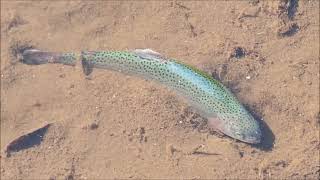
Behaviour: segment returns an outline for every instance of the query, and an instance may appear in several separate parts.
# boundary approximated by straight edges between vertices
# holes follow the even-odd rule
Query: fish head
[[[243,112],[239,113],[240,112],[234,113],[226,112],[218,113],[214,116],[208,118],[208,122],[209,126],[221,132],[226,135],[241,141],[252,144],[259,144],[261,141],[262,137],[262,133],[260,127],[259,122],[254,119],[251,114],[250,114],[244,110]]]

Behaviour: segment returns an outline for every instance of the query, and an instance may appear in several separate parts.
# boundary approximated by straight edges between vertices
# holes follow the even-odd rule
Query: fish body
[[[85,74],[90,74],[93,68],[107,69],[121,72],[132,75],[135,75],[145,79],[150,79],[158,82],[175,91],[187,99],[194,108],[204,117],[208,119],[208,123],[210,127],[229,136],[244,142],[256,144],[260,143],[262,135],[259,124],[237,99],[225,86],[202,71],[173,59],[167,58],[158,53],[148,49],[139,49],[132,51],[99,51],[101,52],[90,51],[82,52],[80,56]],[[73,54],[60,54],[51,59],[51,62],[72,65],[74,64]],[[33,59],[28,57],[26,61]],[[38,58],[33,58],[35,62]]]

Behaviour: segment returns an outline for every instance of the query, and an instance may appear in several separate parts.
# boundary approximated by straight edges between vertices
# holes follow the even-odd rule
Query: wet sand
[[[129,1],[123,2],[113,1],[80,2],[57,1],[15,2],[1,1],[1,179],[59,179],[156,178],[218,179],[225,178],[275,178],[316,179],[319,175],[319,125],[320,121],[319,106],[319,1],[293,1],[279,0],[266,2],[252,1],[182,2],[178,1],[158,2]],[[104,70],[95,70],[88,78],[83,74],[80,66],[73,67],[54,64],[31,66],[18,62],[17,54],[22,48],[31,46],[48,51],[77,52],[84,50],[126,50],[140,48],[150,48],[160,53],[194,66],[211,74],[229,88],[263,125],[264,139],[260,146],[252,146],[211,132],[206,128],[205,120],[190,109],[185,101],[164,87],[155,83],[115,72]],[[4,151],[9,143],[33,129],[47,123],[52,123],[39,145],[16,152],[7,157]]]

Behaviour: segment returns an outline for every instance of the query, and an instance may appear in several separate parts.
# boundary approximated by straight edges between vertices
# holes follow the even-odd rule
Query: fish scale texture
[[[169,88],[174,90],[180,95],[186,98],[195,109],[204,117],[208,119],[209,126],[229,136],[242,141],[250,143],[259,143],[262,135],[259,124],[228,89],[219,82],[207,74],[191,66],[182,63],[176,60],[167,58],[158,53],[148,49],[137,49],[131,52],[119,51],[102,51],[98,52],[92,51],[84,51],[79,55],[72,53],[61,53],[45,52],[37,50],[28,50],[23,53],[24,58],[23,62],[30,64],[60,63],[67,65],[75,65],[78,57],[80,56],[84,73],[87,75],[91,73],[94,68],[107,69],[141,77],[141,78],[153,80],[159,82]]]
[[[207,74],[188,65],[184,64],[172,59],[168,59],[148,52],[140,52],[107,51],[103,52],[82,52],[82,58],[95,68],[109,69],[136,76],[157,81],[174,90],[187,99],[196,110],[210,121],[212,119],[218,119],[220,126],[215,128],[230,136],[243,141],[251,143],[251,139],[253,138],[255,142],[260,141],[261,134],[259,126],[257,122],[245,109],[238,101],[232,93],[219,82]]]

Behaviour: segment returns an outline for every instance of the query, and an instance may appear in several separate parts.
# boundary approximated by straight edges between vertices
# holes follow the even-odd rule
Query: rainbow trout
[[[187,99],[191,106],[195,108],[201,116],[207,118],[209,127],[226,135],[244,142],[255,144],[260,143],[262,136],[260,125],[229,90],[225,86],[202,71],[173,59],[168,58],[160,54],[149,49],[137,49],[133,51],[104,51],[100,52],[90,51],[85,51],[80,54],[70,53],[66,53],[48,52],[31,49],[23,52],[22,57],[22,62],[33,65],[51,63],[57,63],[75,66],[80,57],[84,73],[88,75],[92,72],[93,68],[108,69],[138,76],[142,78],[154,80],[173,90]]]

